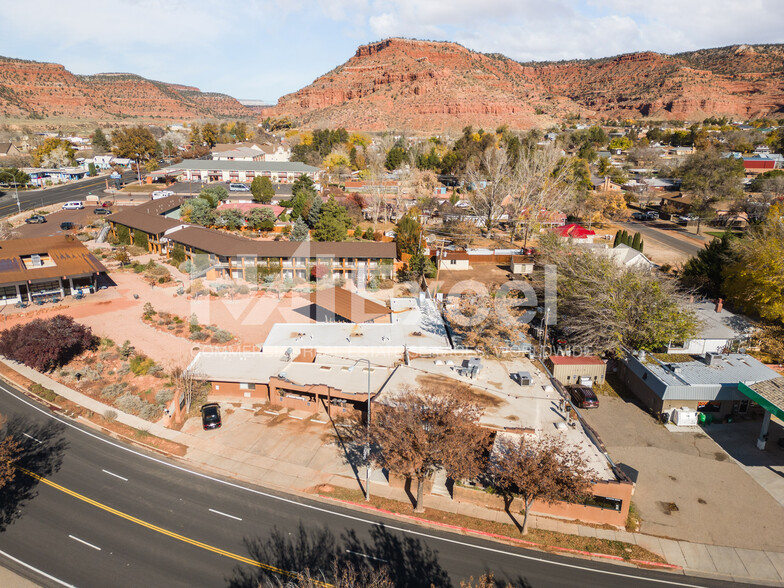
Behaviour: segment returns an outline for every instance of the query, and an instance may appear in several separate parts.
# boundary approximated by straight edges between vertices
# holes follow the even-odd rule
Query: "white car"
[[[241,183],[231,183],[229,187],[229,190],[235,192],[249,192],[250,188],[245,184]]]
[[[151,195],[153,200],[158,199],[169,197],[174,195],[174,192],[170,190],[159,190],[157,191],[153,191]]]
[[[62,209],[65,210],[79,210],[84,208],[84,201],[70,201],[63,204]]]

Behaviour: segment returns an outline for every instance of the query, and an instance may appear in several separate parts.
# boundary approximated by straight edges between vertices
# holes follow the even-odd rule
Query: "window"
[[[3,300],[11,298],[17,298],[17,292],[15,286],[10,286],[8,287],[0,287],[0,300]]]
[[[240,386],[239,386],[241,390],[255,390],[256,385],[254,384],[256,383],[240,383]]]
[[[585,503],[586,505],[603,509],[613,510],[617,512],[621,512],[622,503],[622,499],[598,496],[591,496]]]

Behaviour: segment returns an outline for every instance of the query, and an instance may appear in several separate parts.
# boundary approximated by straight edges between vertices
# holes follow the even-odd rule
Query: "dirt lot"
[[[489,289],[493,285],[501,285],[509,281],[509,268],[506,266],[497,265],[489,263],[477,263],[467,270],[455,270],[441,269],[438,276],[438,280],[429,280],[432,289],[436,283],[439,285],[439,291],[444,292],[447,296],[450,292],[459,293],[456,287],[460,283],[472,280],[480,283]]]
[[[599,409],[582,411],[586,420],[596,429],[606,445],[611,457],[633,475],[637,472],[637,485],[633,499],[642,517],[641,532],[649,534],[690,541],[756,549],[784,550],[784,527],[780,522],[784,516],[784,508],[737,464],[730,457],[725,450],[703,432],[670,432],[652,418],[632,400],[614,396],[601,395]]]
[[[214,325],[234,335],[233,349],[256,350],[256,345],[262,343],[275,323],[299,323],[312,321],[297,310],[309,305],[309,301],[297,294],[288,294],[279,299],[277,295],[259,293],[234,299],[205,297],[194,300],[176,294],[176,287],[152,287],[138,274],[126,271],[109,273],[116,286],[79,300],[67,298],[59,304],[23,309],[0,307],[0,330],[36,318],[42,318],[61,313],[72,317],[81,323],[90,326],[96,335],[112,339],[120,344],[127,339],[140,351],[166,366],[187,363],[198,350],[208,346],[171,334],[162,332],[140,320],[145,302],[150,302],[156,310],[161,310],[185,317],[195,314],[202,325]]]

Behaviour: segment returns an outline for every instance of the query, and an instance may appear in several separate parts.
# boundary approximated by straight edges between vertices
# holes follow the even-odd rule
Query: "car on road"
[[[165,198],[171,196],[175,194],[173,191],[169,190],[156,190],[158,191],[153,191],[151,195],[153,200],[158,199]]]
[[[659,213],[655,211],[645,211],[643,212],[636,212],[631,215],[633,219],[638,220],[659,220]]]
[[[24,220],[26,224],[42,224],[47,222],[47,220],[45,216],[41,215],[34,215]]]
[[[592,389],[586,386],[572,386],[570,389],[570,393],[572,401],[575,404],[580,408],[586,409],[589,408],[598,408],[599,404],[599,401],[596,395]]]
[[[93,214],[98,215],[111,215],[112,213],[111,209],[100,207],[102,208],[96,208],[93,210]]]
[[[200,410],[202,418],[202,422],[204,430],[208,430],[222,427],[222,422],[219,403],[209,403],[202,406]]]
[[[84,208],[84,201],[70,201],[63,204],[62,209],[65,210],[79,210]]]
[[[61,230],[65,230],[65,231],[74,229],[76,227],[75,223],[67,221],[60,223],[60,226]]]
[[[250,188],[245,184],[241,183],[230,183],[229,190],[235,192],[249,192]]]

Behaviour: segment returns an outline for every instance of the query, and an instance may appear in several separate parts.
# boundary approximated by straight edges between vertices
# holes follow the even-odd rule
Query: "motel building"
[[[87,249],[81,242],[68,235],[42,238],[26,239],[14,239],[0,242],[0,306],[22,303],[40,303],[71,295],[81,296],[96,291],[99,285],[99,277],[106,274],[106,269]]]
[[[250,183],[257,177],[268,177],[272,183],[291,183],[303,176],[308,176],[316,183],[320,172],[319,168],[303,164],[299,162],[269,161],[217,160],[185,160],[178,164],[167,167],[152,173],[150,177],[177,177],[181,180],[192,182],[231,182]]]

